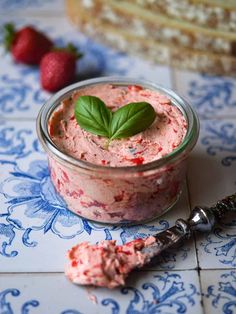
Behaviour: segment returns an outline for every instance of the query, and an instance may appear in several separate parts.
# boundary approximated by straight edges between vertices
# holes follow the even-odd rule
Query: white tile
[[[175,82],[175,89],[184,96],[197,111],[201,118],[209,118],[216,117],[220,118],[227,117],[236,117],[236,79],[231,77],[219,77],[206,75],[202,75],[197,73],[189,72],[185,71],[175,70],[174,74]]]
[[[235,313],[236,299],[236,270],[211,270],[207,271],[201,271],[201,282],[203,294],[203,301],[205,313],[210,314],[217,314],[226,313],[233,314]]]
[[[0,5],[0,15],[5,15],[7,11],[7,15],[20,14],[18,15],[27,13],[29,15],[33,13],[38,15],[42,14],[46,14],[50,12],[51,15],[56,14],[60,13],[58,12],[64,13],[65,8],[64,1],[62,0],[33,0],[35,1],[27,0],[16,1],[1,0]]]
[[[36,272],[63,271],[66,252],[73,244],[87,240],[95,243],[100,240],[109,239],[116,239],[120,244],[141,237],[157,233],[174,224],[177,218],[187,218],[189,211],[186,190],[178,203],[165,215],[156,220],[144,225],[126,227],[122,226],[115,227],[110,225],[106,226],[93,223],[82,219],[68,211],[64,202],[55,191],[50,179],[46,158],[40,147],[36,138],[34,122],[19,121],[7,122],[0,125],[0,164],[2,168],[0,186],[0,252],[1,272],[11,271],[15,272],[30,271]],[[171,269],[196,269],[196,258],[193,242],[188,243],[174,251],[165,254],[154,268]]]
[[[98,289],[75,286],[65,279],[63,274],[44,274],[0,275],[0,310],[5,310],[5,313],[11,313],[15,314],[20,313],[23,307],[27,308],[36,314],[42,313],[59,314],[75,314],[114,313],[118,314],[127,313],[181,313],[196,313],[201,314],[202,310],[200,302],[198,273],[196,271],[174,272],[139,272],[130,277],[125,288],[111,290],[96,288]],[[94,303],[92,299],[97,301]]]
[[[236,189],[236,180],[235,176],[236,164],[236,120],[209,120],[202,121],[200,137],[196,148],[192,154],[189,161],[189,168],[188,177],[192,208],[196,205],[209,206],[215,204],[217,200],[221,199],[228,195],[235,193]],[[201,268],[228,268],[236,266],[235,246],[236,240],[235,236],[236,232],[236,219],[235,215],[231,215],[228,220],[222,221],[209,235],[197,235],[198,240],[197,243],[199,262]]]

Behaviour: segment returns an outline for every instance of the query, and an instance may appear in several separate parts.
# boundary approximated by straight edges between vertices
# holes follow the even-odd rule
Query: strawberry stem
[[[11,48],[13,41],[15,37],[15,28],[13,23],[8,23],[4,25],[3,30],[4,28],[4,33],[3,42],[6,50],[9,51]]]
[[[74,55],[76,59],[82,58],[83,57],[83,53],[80,52],[76,46],[71,43],[68,43],[66,47],[54,47],[53,50],[56,51],[63,51],[68,52]]]

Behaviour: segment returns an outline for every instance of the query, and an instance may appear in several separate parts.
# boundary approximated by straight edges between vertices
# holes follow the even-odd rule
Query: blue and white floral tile
[[[197,146],[191,156],[189,164],[188,181],[190,192],[191,206],[200,205],[212,206],[216,201],[236,192],[236,120],[231,120],[225,119],[223,120],[208,120],[202,121],[200,136]],[[236,252],[235,248],[236,240],[236,214],[232,214],[226,219],[221,221],[219,225],[215,227],[211,233],[204,235],[197,235],[197,245],[199,264],[201,268],[228,268],[236,266]]]
[[[79,32],[70,25],[66,18],[45,17],[43,18],[36,17],[32,18],[15,18],[14,23],[19,27],[28,24],[34,25],[39,29],[48,33],[58,46],[64,46],[70,42],[77,46],[85,56],[78,62],[78,81],[94,77],[105,76],[123,76],[150,80],[166,87],[171,87],[171,72],[169,67],[156,65],[156,66],[146,61],[128,56],[123,53],[118,52],[108,47],[96,43]],[[1,48],[0,69],[0,116],[12,118],[36,118],[38,112],[43,104],[51,95],[51,94],[41,89],[40,82],[40,77],[38,67],[29,66],[17,64],[14,62],[9,54],[4,53],[3,48]],[[10,17],[1,17],[0,28],[6,23],[10,21]],[[0,32],[0,42],[2,39],[2,32]]]
[[[234,268],[230,270],[207,270],[201,271],[201,283],[203,295],[203,301],[205,313],[224,314],[232,314],[236,313],[236,272]]]
[[[16,15],[17,14],[28,14],[28,15],[33,13],[38,15],[43,14],[47,14],[49,13],[50,15],[62,13],[63,15],[65,12],[65,1],[63,0],[33,0],[35,1],[29,0],[0,0],[0,14],[4,15],[7,13],[8,15],[12,14]]]
[[[154,221],[144,225],[126,227],[124,226],[99,225],[80,218],[68,211],[63,199],[56,193],[50,179],[46,157],[37,140],[34,121],[9,121],[0,123],[0,165],[1,169],[0,192],[0,256],[1,272],[18,271],[46,272],[51,271],[63,271],[66,252],[73,244],[87,240],[94,243],[100,240],[109,239],[116,239],[120,244],[134,239],[157,233],[173,225],[176,219],[180,217],[184,218],[188,216],[189,210],[186,189],[177,205],[165,215]],[[187,244],[173,251],[164,254],[153,268],[170,269],[194,269],[197,265],[193,242],[188,242]]]
[[[236,82],[235,78],[229,77],[220,77],[207,75],[203,75],[196,73],[184,71],[176,70],[174,72],[174,86],[177,91],[188,100],[191,105],[195,108],[201,118],[209,118],[216,117],[221,119],[225,117],[236,117]]]
[[[96,313],[109,314],[129,314],[158,313],[162,314],[187,313],[202,313],[200,289],[198,275],[196,271],[171,272],[155,272],[151,271],[147,272],[142,272],[132,274],[127,282],[127,286],[120,289],[109,290],[100,288],[87,288],[74,285],[65,279],[64,274],[10,274],[2,275],[2,280],[0,282],[0,313],[19,314],[31,313],[40,314],[92,314]],[[45,293],[45,287],[47,287],[47,293]]]

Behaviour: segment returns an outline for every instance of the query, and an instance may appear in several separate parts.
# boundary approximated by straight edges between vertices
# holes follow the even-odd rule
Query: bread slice
[[[212,28],[225,31],[236,31],[236,0],[225,0],[227,1],[219,0],[127,0],[127,2],[134,3],[140,6],[158,14],[160,13],[168,16],[175,19],[187,21],[203,27]]]
[[[101,4],[101,0],[92,1],[92,5],[89,1],[81,0],[82,1],[67,0],[67,12],[71,19],[82,31],[96,39],[107,43],[120,50],[133,54],[133,53],[157,62],[162,63],[169,64],[176,67],[189,69],[209,73],[235,75],[236,73],[236,58],[222,54],[210,52],[210,49],[204,51],[199,49],[194,49],[178,45],[174,42],[164,42],[153,39],[151,35],[147,36],[141,36],[137,31],[136,33],[125,24],[121,24],[119,16],[116,24],[104,19],[97,18]],[[115,14],[114,19],[117,17]]]
[[[151,38],[159,42],[170,44],[180,45],[187,48],[196,49],[231,55],[236,54],[236,33],[230,32],[217,31],[213,29],[208,29],[193,25],[187,22],[180,22],[169,18],[163,15],[153,14],[151,11],[142,9],[137,6],[121,1],[113,1],[97,0],[88,8],[84,5],[85,1],[76,1],[80,3],[80,10],[86,9],[85,14],[89,14],[91,17],[91,24],[95,18],[105,22],[109,22],[109,24],[120,28],[127,29],[132,32],[137,36]]]

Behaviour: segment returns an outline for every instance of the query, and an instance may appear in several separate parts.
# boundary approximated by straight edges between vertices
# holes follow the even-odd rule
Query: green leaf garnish
[[[110,137],[110,125],[112,118],[112,113],[106,106],[102,100],[96,97],[88,96],[82,96],[76,101],[75,111],[75,115],[77,122],[82,128],[91,133],[105,137]]]
[[[129,137],[141,132],[148,128],[153,122],[155,120],[156,114],[153,107],[149,103],[145,102],[138,102],[136,103],[130,103],[120,108],[112,114],[113,115],[110,127],[110,139],[117,139]]]
[[[81,128],[91,133],[108,138],[110,143],[114,139],[118,139],[130,137],[145,130],[154,122],[156,115],[154,108],[149,103],[145,102],[130,103],[120,108],[113,113],[104,103],[102,100],[97,97],[91,96],[81,96],[77,101],[75,107],[75,115],[77,122]]]

